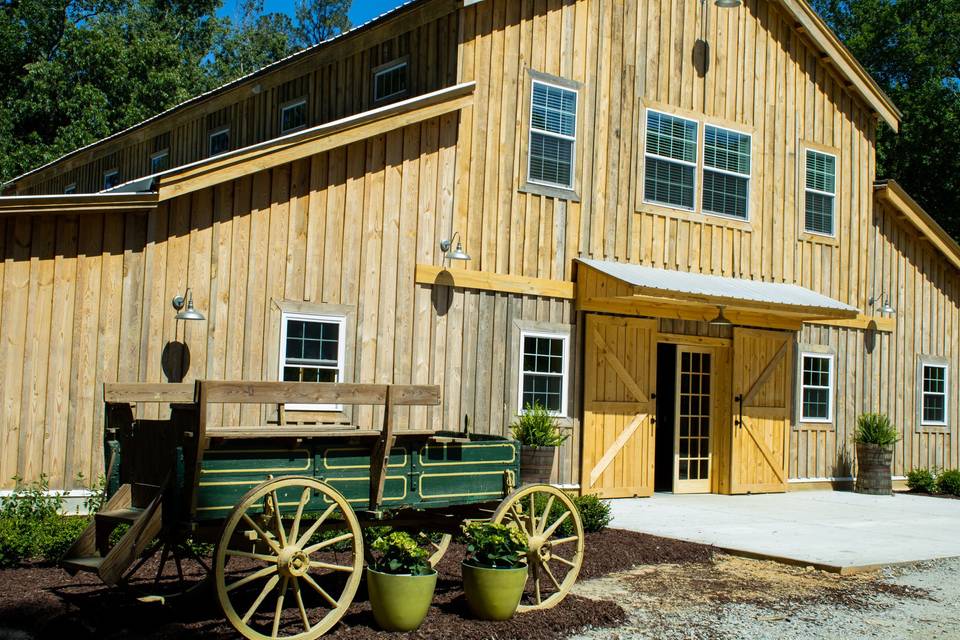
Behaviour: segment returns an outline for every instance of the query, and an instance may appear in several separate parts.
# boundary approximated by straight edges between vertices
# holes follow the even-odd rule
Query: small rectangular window
[[[746,220],[748,215],[751,167],[751,139],[749,135],[709,125],[705,125],[704,134],[704,159],[702,205],[703,212],[733,217]]]
[[[169,167],[169,155],[168,150],[165,149],[153,154],[150,159],[151,167],[151,174],[159,173],[168,169]]]
[[[115,169],[104,171],[103,178],[103,190],[108,190],[120,184],[120,177],[119,170]]]
[[[282,320],[280,358],[280,380],[288,382],[342,382],[344,368],[345,318],[336,316],[318,316],[305,314],[283,313]],[[288,404],[285,408],[296,410],[339,410],[341,406]]]
[[[808,149],[805,155],[805,205],[804,228],[806,232],[823,235],[834,235],[835,229],[836,157],[832,155]]]
[[[696,175],[699,122],[648,110],[645,147],[644,199],[648,202],[693,210],[695,205]]]
[[[282,107],[280,125],[281,134],[289,133],[306,125],[306,99],[300,99],[300,100]]]
[[[565,415],[567,403],[568,347],[568,335],[533,332],[521,332],[520,394],[519,411],[538,404],[556,415]]]
[[[534,80],[532,85],[528,163],[528,181],[571,189],[573,185],[577,122],[577,107],[578,95],[576,91]]]
[[[801,422],[820,422],[827,423],[832,422],[833,414],[833,375],[832,371],[833,363],[833,355],[802,353],[801,383],[802,387],[801,398]]]
[[[230,130],[228,126],[214,131],[209,134],[209,156],[215,156],[229,151],[230,147]]]
[[[73,194],[77,192],[77,187],[76,183],[71,183],[66,186],[64,190],[64,194]]]
[[[397,97],[406,93],[408,88],[408,65],[406,61],[402,61],[390,64],[378,70],[374,74],[374,101],[381,101]]]
[[[922,364],[922,425],[946,425],[947,389],[947,366],[936,364]]]

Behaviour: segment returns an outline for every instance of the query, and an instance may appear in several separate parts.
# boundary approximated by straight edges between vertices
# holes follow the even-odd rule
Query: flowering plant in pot
[[[462,563],[463,584],[469,608],[473,614],[479,618],[489,620],[506,620],[513,616],[519,604],[527,578],[526,556],[528,545],[525,534],[519,528],[487,522],[475,522],[464,525],[462,539],[466,546],[467,557]]]
[[[528,404],[511,428],[515,439],[521,443],[521,484],[540,483],[548,483],[552,475],[557,449],[569,436],[560,431],[556,417],[536,401],[532,406]]]
[[[858,424],[855,436],[858,468],[855,486],[855,492],[876,495],[892,495],[892,486],[891,465],[894,445],[899,439],[899,434],[887,415],[878,413],[865,413],[858,417]]]
[[[377,538],[370,547],[376,556],[366,569],[367,584],[373,614],[378,626],[387,631],[410,631],[418,628],[426,616],[434,594],[438,573],[429,565],[429,553],[409,534],[399,530]]]

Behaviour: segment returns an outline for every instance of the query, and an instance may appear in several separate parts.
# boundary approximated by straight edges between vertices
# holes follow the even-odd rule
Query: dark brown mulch
[[[958,500],[960,496],[956,496],[951,494],[943,493],[932,493],[920,491],[908,490],[910,491],[897,491],[896,494],[911,495],[939,498]]]
[[[221,638],[236,637],[210,593],[200,593],[167,605],[140,603],[122,590],[106,588],[90,573],[71,577],[57,567],[30,566],[0,571],[0,640],[11,638],[106,640],[125,638],[156,639],[174,637]],[[439,566],[437,593],[427,619],[418,631],[407,634],[392,634],[388,637],[424,640],[455,637],[459,640],[506,639],[536,640],[563,637],[586,626],[601,627],[614,626],[626,620],[626,614],[616,603],[569,596],[554,609],[524,614],[509,621],[493,623],[470,618],[459,582],[463,548],[453,545]],[[614,529],[589,535],[581,579],[596,577],[642,564],[706,562],[713,556],[711,548]],[[376,628],[362,587],[348,613],[327,638],[381,638],[387,635]]]

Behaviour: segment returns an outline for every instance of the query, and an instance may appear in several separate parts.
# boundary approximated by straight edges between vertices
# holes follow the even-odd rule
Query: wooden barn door
[[[588,315],[586,320],[585,351],[583,447],[581,474],[582,493],[596,493],[603,497],[650,496],[653,490],[654,469],[655,381],[657,324],[656,320]]]
[[[730,489],[733,494],[783,492],[786,488],[787,473],[786,469],[792,384],[791,366],[794,338],[794,333],[735,328],[733,342],[733,385],[732,396],[733,430],[731,448]]]

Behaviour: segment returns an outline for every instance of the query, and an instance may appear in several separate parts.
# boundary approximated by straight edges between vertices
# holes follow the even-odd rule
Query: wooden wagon
[[[107,500],[62,562],[67,571],[94,571],[105,583],[137,589],[155,600],[185,594],[212,578],[219,603],[231,624],[247,638],[316,638],[334,626],[346,612],[358,588],[364,564],[364,528],[387,526],[419,532],[432,550],[431,563],[439,561],[463,522],[480,518],[522,527],[528,534],[530,577],[520,611],[555,607],[574,583],[582,561],[584,538],[578,511],[566,493],[549,485],[515,486],[519,473],[518,442],[502,437],[430,430],[393,429],[397,407],[440,404],[439,386],[200,381],[195,384],[105,384]],[[383,429],[365,430],[342,426],[285,424],[282,407],[286,404],[383,406]],[[228,404],[277,406],[278,424],[251,427],[213,426],[210,416]],[[170,419],[148,420],[135,418],[138,403],[170,403]]]

